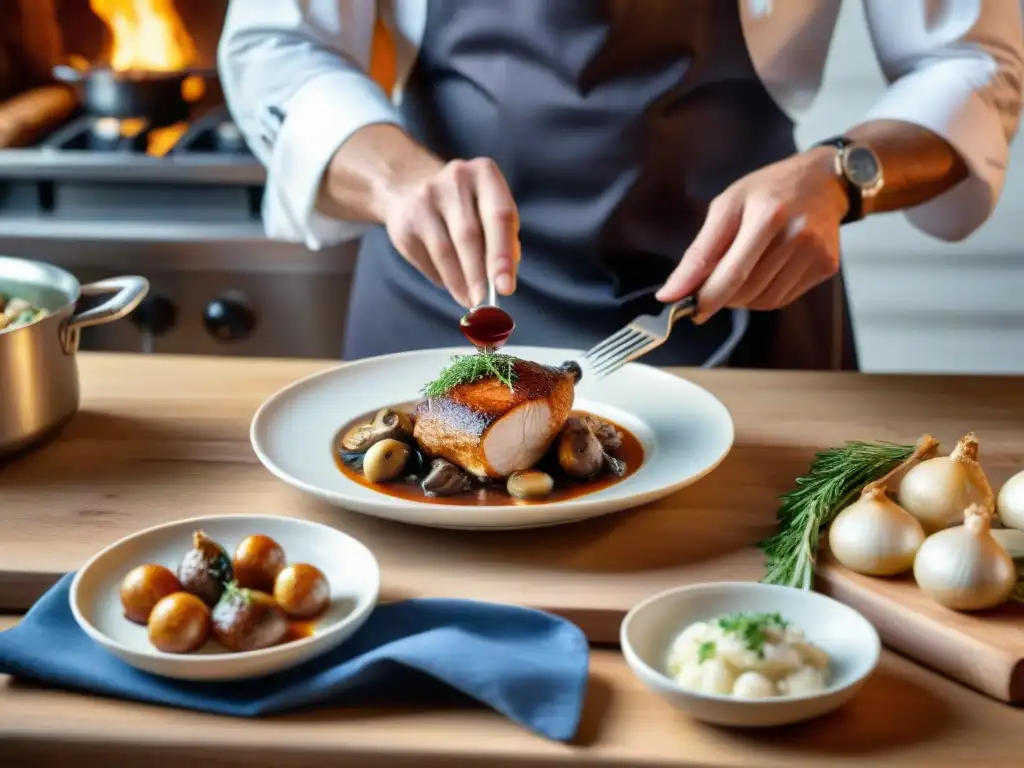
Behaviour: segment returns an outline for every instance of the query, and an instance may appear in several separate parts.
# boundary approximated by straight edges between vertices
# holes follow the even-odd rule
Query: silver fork
[[[694,314],[697,308],[697,296],[693,294],[667,306],[657,315],[641,315],[621,329],[597,344],[584,354],[583,358],[590,363],[593,375],[600,379],[610,374],[627,363],[637,359],[663,344],[669,337],[673,326],[678,319]]]

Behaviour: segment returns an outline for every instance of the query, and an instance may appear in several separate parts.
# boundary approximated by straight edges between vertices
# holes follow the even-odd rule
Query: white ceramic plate
[[[631,363],[600,382],[589,376],[586,366],[576,390],[575,407],[613,420],[631,431],[643,444],[646,459],[638,471],[621,482],[579,498],[542,504],[474,506],[414,502],[390,496],[354,482],[339,471],[332,452],[333,440],[341,427],[362,414],[419,398],[419,389],[446,366],[454,354],[467,353],[467,348],[418,351],[378,357],[343,365],[301,380],[273,395],[257,412],[251,426],[251,442],[260,461],[282,481],[336,506],[382,518],[431,527],[470,529],[505,529],[538,527],[571,522],[634,507],[658,499],[694,482],[713,470],[727,455],[735,438],[732,418],[723,404],[706,390],[682,378],[650,366]],[[582,360],[579,350],[509,346],[507,353],[554,366],[568,360]]]
[[[857,611],[822,594],[786,587],[750,582],[724,582],[700,584],[672,589],[649,598],[636,606],[627,614],[621,626],[620,641],[625,659],[632,670],[647,687],[695,718],[720,725],[751,727],[777,726],[807,720],[835,710],[850,700],[877,666],[882,648],[875,628]],[[810,641],[827,652],[830,657],[829,681],[825,690],[817,694],[749,700],[692,691],[678,684],[665,673],[669,648],[676,636],[690,624],[736,612],[777,612],[803,630]]]
[[[71,610],[78,624],[96,642],[132,666],[162,676],[191,680],[229,680],[260,676],[290,668],[333,649],[356,632],[377,605],[380,581],[379,565],[370,550],[349,535],[328,526],[297,519],[257,515],[194,518],[151,528],[124,538],[98,553],[77,572],[70,591]],[[173,654],[157,651],[149,642],[146,628],[125,619],[119,596],[120,583],[127,572],[139,565],[150,563],[163,565],[175,572],[183,555],[191,546],[192,532],[200,528],[230,554],[246,536],[261,533],[277,541],[284,550],[289,563],[307,562],[319,568],[328,580],[332,601],[327,611],[314,621],[313,635],[263,650],[231,653],[212,640],[193,654]]]

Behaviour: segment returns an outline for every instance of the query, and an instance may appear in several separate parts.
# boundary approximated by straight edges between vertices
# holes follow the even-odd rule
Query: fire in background
[[[90,8],[106,26],[111,38],[106,64],[115,71],[129,73],[133,72],[146,73],[176,72],[195,66],[199,60],[199,52],[172,0],[90,0]],[[147,140],[147,154],[161,156],[167,153],[188,129],[185,122],[152,131]],[[189,77],[182,83],[182,95],[187,102],[197,102],[205,93],[205,83],[200,77]]]
[[[116,71],[172,72],[189,68],[197,63],[199,55],[194,43],[172,0],[90,0],[90,8],[106,24],[112,39],[109,54],[109,66]]]

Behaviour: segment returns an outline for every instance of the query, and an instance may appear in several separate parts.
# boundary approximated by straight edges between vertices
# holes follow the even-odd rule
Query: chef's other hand
[[[724,307],[769,310],[784,307],[809,290],[835,275],[839,268],[839,225],[849,206],[846,192],[832,169],[833,149],[817,148],[765,167],[739,179],[711,202],[704,225],[676,269],[655,296],[663,302],[676,301],[699,290],[696,323],[702,323]]]
[[[509,295],[514,291],[519,255],[519,222],[517,210],[509,188],[497,164],[486,157],[469,160],[455,160],[425,171],[413,179],[404,181],[392,190],[384,215],[385,227],[397,251],[410,263],[437,285],[442,286],[463,306],[470,307],[486,299],[490,274],[498,294]]]

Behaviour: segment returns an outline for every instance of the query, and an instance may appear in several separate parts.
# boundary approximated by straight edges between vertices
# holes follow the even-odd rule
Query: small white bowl
[[[162,676],[186,680],[235,680],[261,676],[296,666],[338,646],[360,628],[377,604],[380,582],[379,565],[367,546],[333,527],[293,518],[254,515],[200,517],[157,526],[124,538],[99,552],[77,572],[70,590],[70,606],[76,622],[96,643],[136,668]],[[164,565],[175,572],[184,553],[190,549],[193,531],[201,529],[231,555],[238,544],[248,535],[265,534],[282,546],[289,563],[309,563],[322,570],[329,584],[332,602],[326,612],[313,622],[312,635],[263,650],[231,653],[212,640],[193,654],[162,653],[150,644],[146,628],[125,618],[120,600],[120,583],[133,567],[148,563]]]
[[[880,658],[881,644],[876,630],[862,615],[847,606],[819,593],[753,582],[719,582],[680,587],[654,595],[632,608],[622,622],[620,633],[621,648],[628,664],[644,685],[680,709],[700,720],[720,725],[746,727],[778,726],[806,720],[831,712],[849,701],[876,667]],[[675,682],[666,672],[668,652],[676,636],[690,624],[737,612],[777,612],[804,631],[809,640],[827,652],[830,658],[828,686],[822,693],[754,700],[692,691]]]

